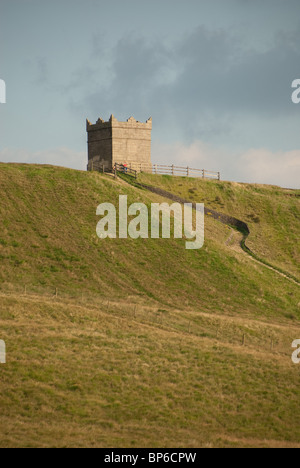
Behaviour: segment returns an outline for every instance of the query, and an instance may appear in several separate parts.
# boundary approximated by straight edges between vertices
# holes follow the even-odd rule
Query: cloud
[[[43,85],[47,83],[48,81],[49,76],[48,65],[47,61],[45,57],[39,57],[36,59],[37,77],[35,83],[35,84],[39,85]]]
[[[300,50],[298,46],[300,39],[300,28],[288,34],[278,33],[268,48],[256,49],[249,45],[239,32],[232,30],[209,30],[200,25],[189,33],[177,37],[176,41],[167,44],[160,38],[148,40],[133,34],[118,40],[110,49],[110,53],[105,52],[106,67],[101,59],[101,50],[93,45],[95,72],[94,86],[85,92],[80,106],[89,115],[96,115],[106,118],[113,112],[121,121],[133,114],[138,120],[143,120],[152,115],[154,123],[154,130],[160,139],[169,133],[171,139],[175,133],[186,143],[198,139],[213,142],[215,138],[231,139],[232,147],[242,143],[244,138],[250,131],[254,136],[259,134],[255,130],[265,128],[265,132],[260,132],[254,145],[268,147],[273,123],[280,120],[284,129],[286,118],[295,118],[298,110],[291,102],[291,83],[299,74]],[[252,128],[240,124],[243,119],[252,120]],[[276,143],[284,149],[286,141],[278,136]],[[102,80],[104,68],[106,79],[105,85]],[[155,128],[155,122],[159,122],[159,127]]]
[[[266,149],[251,149],[245,152],[235,153],[214,146],[198,140],[189,145],[185,145],[179,142],[172,144],[157,143],[153,145],[153,162],[157,162],[171,164],[215,171],[221,171],[221,179],[243,182],[277,185],[288,188],[300,188],[300,150],[284,152],[272,152]]]
[[[26,71],[30,70],[31,77],[31,81],[34,86],[39,85],[37,86],[42,86],[48,83],[49,77],[49,68],[47,58],[44,56],[38,56],[30,59],[27,58],[22,61],[22,65]]]
[[[87,163],[87,154],[83,151],[77,152],[65,147],[34,152],[24,149],[17,149],[5,148],[0,151],[0,162],[16,162],[21,163],[44,164],[54,165],[73,168],[76,169],[85,170]]]
[[[152,157],[153,163],[164,163],[173,164],[181,166],[187,166],[195,168],[204,169],[215,171],[220,170],[220,166],[225,166],[221,162],[224,157],[225,159],[228,155],[225,151],[198,140],[189,145],[185,145],[179,142],[172,144],[156,143],[152,144]]]
[[[287,188],[300,188],[300,150],[297,150],[285,152],[278,152],[274,153],[266,149],[251,149],[240,157],[239,164],[239,172],[245,181],[260,183],[266,183],[284,186]]]
[[[124,119],[133,114],[140,120],[144,120],[140,117],[143,113],[148,118],[155,105],[150,103],[156,95],[157,90],[173,79],[174,64],[172,60],[172,52],[168,50],[158,41],[151,42],[142,37],[131,35],[118,40],[110,49],[110,53],[105,52],[104,58],[100,50],[93,45],[93,63],[98,66],[98,74],[95,72],[95,80],[91,90],[85,96],[80,104],[88,113],[106,118],[112,113],[116,114],[117,118]],[[103,82],[103,70],[107,81]],[[161,104],[156,110],[161,110]]]

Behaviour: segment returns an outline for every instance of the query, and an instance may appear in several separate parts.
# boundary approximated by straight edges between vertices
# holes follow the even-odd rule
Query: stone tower
[[[132,116],[125,122],[120,122],[112,115],[107,123],[99,117],[95,125],[87,120],[88,148],[88,170],[104,168],[110,172],[116,162],[120,164],[126,163],[134,169],[139,169],[139,167],[151,165],[151,140],[152,118],[150,118],[144,123],[138,122]]]

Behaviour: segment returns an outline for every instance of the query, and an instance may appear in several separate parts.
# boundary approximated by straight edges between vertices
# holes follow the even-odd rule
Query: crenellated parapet
[[[130,117],[126,122],[119,121],[115,118],[113,114],[112,113],[109,120],[105,121],[101,118],[98,119],[95,124],[93,124],[87,119],[86,123],[86,127],[87,131],[91,131],[95,130],[99,128],[108,128],[114,126],[112,127],[125,128],[138,128],[142,129],[144,128],[150,130],[152,129],[152,118],[150,117],[145,123],[137,121],[134,117]]]

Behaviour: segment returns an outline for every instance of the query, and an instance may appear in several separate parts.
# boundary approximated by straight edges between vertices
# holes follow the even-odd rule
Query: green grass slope
[[[209,446],[296,446],[300,445],[298,391],[299,369],[291,361],[291,342],[300,336],[300,287],[254,261],[229,241],[232,236],[230,228],[206,217],[205,246],[199,251],[187,251],[183,240],[166,239],[122,240],[99,240],[96,235],[96,207],[103,202],[117,203],[120,194],[128,194],[129,203],[141,201],[147,204],[165,200],[153,194],[97,173],[86,173],[57,167],[0,164],[0,186],[3,197],[0,206],[0,338],[6,341],[8,362],[0,367],[0,446]],[[286,267],[294,264],[283,247],[279,247]],[[179,183],[189,191],[194,181],[180,179]],[[296,201],[290,197],[290,203],[297,207]],[[237,203],[242,204],[237,190]],[[164,178],[160,183],[167,189]]]
[[[179,195],[192,201],[203,202],[209,207],[218,211],[235,217],[247,223],[250,229],[251,234],[247,241],[247,245],[260,257],[270,262],[276,266],[294,275],[300,280],[300,245],[299,241],[300,211],[300,190],[290,190],[268,185],[243,184],[230,182],[163,176],[142,174],[138,177],[140,181],[163,189]]]

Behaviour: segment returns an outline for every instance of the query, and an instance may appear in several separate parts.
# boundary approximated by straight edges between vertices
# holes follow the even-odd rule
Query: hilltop
[[[118,203],[119,194],[127,194],[129,203],[141,201],[148,205],[152,202],[169,201],[161,196],[98,173],[77,171],[58,167],[0,163],[0,185],[3,198],[0,208],[1,221],[0,248],[1,338],[7,343],[7,364],[1,367],[1,446],[54,446],[248,446],[297,446],[300,442],[300,432],[295,422],[298,418],[298,368],[291,363],[291,342],[299,337],[300,299],[299,285],[254,260],[240,248],[241,233],[207,216],[204,247],[198,251],[186,251],[184,239],[99,240],[96,234],[96,207],[103,202]],[[300,192],[273,187],[140,174],[138,181],[163,189],[247,222],[251,231],[246,244],[263,260],[299,279]]]

